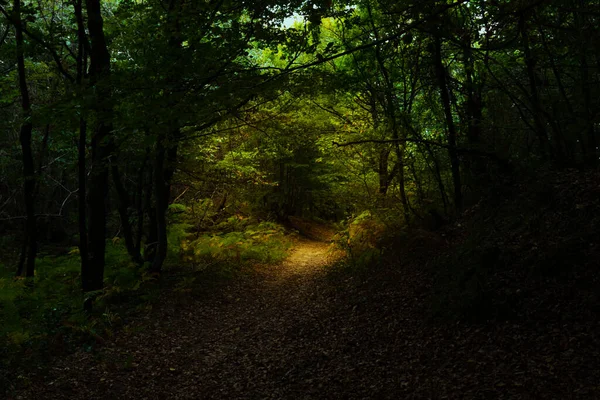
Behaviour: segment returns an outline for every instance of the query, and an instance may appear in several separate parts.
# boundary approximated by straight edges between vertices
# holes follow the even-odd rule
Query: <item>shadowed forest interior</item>
[[[267,398],[600,398],[600,35],[600,0],[241,0],[0,0],[0,392],[10,399]]]

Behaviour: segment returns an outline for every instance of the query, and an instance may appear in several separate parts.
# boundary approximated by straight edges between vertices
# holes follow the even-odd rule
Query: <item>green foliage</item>
[[[334,240],[338,248],[342,250],[346,255],[345,262],[350,269],[357,270],[366,270],[380,264],[383,250],[380,244],[386,233],[386,227],[374,213],[370,211],[364,211],[357,216],[347,221],[344,228],[339,231]]]
[[[12,278],[12,272],[4,269],[0,278],[0,371],[42,361],[49,356],[81,347],[88,349],[96,343],[103,341],[102,336],[110,335],[117,326],[123,323],[119,310],[126,301],[128,307],[152,300],[152,283],[155,279],[133,263],[120,241],[116,240],[107,244],[107,266],[104,290],[86,294],[95,297],[96,313],[87,317],[83,312],[82,307],[83,299],[80,287],[80,258],[77,249],[73,249],[69,254],[61,256],[44,256],[37,260],[35,281],[33,288],[23,279]]]
[[[184,261],[206,265],[215,261],[230,264],[240,265],[250,262],[257,262],[270,263],[282,260],[287,254],[291,241],[285,234],[284,229],[279,225],[269,222],[262,222],[258,223],[247,223],[244,230],[217,234],[205,234],[195,239],[191,239],[182,243],[182,256]],[[241,223],[236,216],[227,221],[238,228]]]

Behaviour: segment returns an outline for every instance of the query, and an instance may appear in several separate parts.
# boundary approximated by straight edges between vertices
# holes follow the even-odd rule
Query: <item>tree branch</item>
[[[316,61],[294,67],[287,67],[279,69],[281,71],[281,75],[318,65],[323,64],[341,57],[385,43],[398,38],[409,31],[426,23],[427,18],[409,24],[397,33],[374,41],[357,46],[336,54],[326,57],[320,58]],[[454,3],[445,5],[435,12],[431,17],[439,15],[447,11],[448,10],[468,2],[470,0],[460,0]]]
[[[38,43],[48,51],[55,62],[56,66],[60,73],[71,82],[75,82],[75,80],[71,74],[63,67],[60,56],[58,54],[52,47],[41,38],[23,26],[22,29],[24,33],[34,41]],[[4,7],[0,6],[0,13],[2,13],[8,21],[14,25],[13,17],[4,9]]]
[[[400,138],[396,139],[390,139],[384,140],[368,139],[348,142],[340,143],[333,140],[332,144],[338,147],[345,147],[359,144],[372,143],[382,144],[393,143],[407,143],[405,142],[436,146],[447,149],[451,148],[450,145],[425,139],[407,138]],[[473,149],[460,148],[456,147],[454,148],[459,154],[487,157],[499,161],[503,161],[494,153]]]

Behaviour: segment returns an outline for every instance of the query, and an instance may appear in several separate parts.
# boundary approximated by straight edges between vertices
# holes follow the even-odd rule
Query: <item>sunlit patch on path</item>
[[[280,266],[276,269],[281,276],[308,274],[307,275],[322,272],[325,265],[331,261],[330,256],[330,250],[331,246],[327,243],[303,239],[299,239],[292,250],[290,256],[282,262]]]

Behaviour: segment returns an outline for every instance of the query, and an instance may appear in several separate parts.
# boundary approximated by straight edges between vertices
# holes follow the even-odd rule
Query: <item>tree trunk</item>
[[[534,121],[535,130],[539,140],[541,152],[543,157],[547,157],[548,153],[550,153],[550,145],[547,131],[543,117],[543,111],[539,96],[539,92],[535,74],[535,69],[536,61],[531,51],[528,32],[525,21],[525,16],[521,15],[519,22],[519,26],[523,43],[523,48],[525,56],[526,71],[529,80],[530,92],[530,99]]]
[[[549,46],[546,39],[546,33],[545,33],[541,23],[538,23],[539,36],[545,51],[559,91],[568,111],[573,124],[575,124],[578,118],[566,90],[561,72],[555,61],[555,55]],[[583,136],[577,125],[575,135],[580,149],[582,157],[585,161],[586,157],[587,150]],[[571,154],[575,146],[574,146],[569,143],[570,142],[565,141],[565,146]]]
[[[155,273],[160,273],[167,255],[168,248],[166,215],[170,197],[172,179],[175,169],[175,165],[177,154],[177,144],[171,144],[167,149],[165,137],[161,137],[157,142],[157,148],[156,161],[154,175],[154,189],[156,213],[156,231],[157,243],[155,256],[151,266],[151,271]],[[179,131],[177,128],[175,135],[178,135]]]
[[[580,85],[582,93],[583,101],[585,128],[587,139],[587,149],[589,149],[587,161],[590,165],[594,165],[598,163],[598,151],[595,131],[591,97],[591,86],[589,76],[589,64],[587,58],[587,53],[590,41],[588,22],[585,10],[585,0],[578,0],[577,9],[574,13],[574,18],[579,29],[580,43],[579,53],[580,59]]]
[[[386,196],[389,186],[390,181],[389,176],[388,168],[389,160],[389,156],[391,149],[387,147],[382,148],[380,152],[378,167],[379,187],[379,193],[382,197]]]
[[[468,41],[464,49],[463,60],[465,71],[467,98],[467,137],[471,145],[476,145],[479,143],[481,135],[482,109],[481,99],[474,81],[475,77],[474,64],[472,54],[470,41]]]
[[[103,29],[103,20],[100,0],[86,0],[88,19],[88,28],[91,45],[90,50],[90,84],[94,87],[96,94],[95,108],[96,116],[96,125],[91,140],[92,162],[89,185],[89,195],[88,199],[89,211],[89,260],[87,266],[82,265],[82,284],[84,293],[103,289],[103,282],[105,263],[106,211],[106,205],[108,190],[108,164],[112,148],[112,104],[110,84],[110,58]],[[83,305],[86,310],[91,310],[91,299]]]
[[[167,255],[168,248],[166,215],[170,198],[171,182],[174,173],[177,154],[177,141],[181,135],[179,123],[176,119],[169,123],[170,131],[165,134],[159,134],[156,145],[156,155],[154,173],[154,191],[155,203],[156,251],[149,270],[155,273],[160,273]],[[180,34],[179,18],[183,2],[179,0],[169,0],[166,28],[169,30],[169,49],[176,52],[174,59],[179,59],[182,41]],[[179,100],[168,90],[165,95],[171,107],[176,107]],[[168,74],[167,81],[175,83],[178,79],[177,72],[173,69]]]
[[[148,216],[148,234],[145,245],[144,254],[144,260],[153,264],[156,253],[157,241],[157,233],[156,210],[155,206],[153,204],[152,200],[154,189],[154,168],[150,168],[148,172],[148,177],[145,198],[146,212]]]
[[[378,44],[375,48],[376,59],[380,69],[385,85],[385,99],[383,104],[386,114],[387,121],[392,138],[396,141],[394,148],[397,159],[398,171],[397,171],[400,195],[400,199],[403,209],[403,213],[406,225],[410,225],[410,213],[408,201],[405,188],[404,155],[404,143],[402,146],[398,140],[400,137],[398,123],[396,116],[396,105],[394,89],[394,84],[385,65],[380,46]],[[368,9],[370,20],[376,39],[379,40],[379,34],[372,13],[370,5]]]
[[[20,0],[14,0],[13,9],[17,56],[17,64],[20,94],[21,94],[21,104],[23,115],[23,121],[20,128],[19,139],[22,151],[23,173],[24,182],[23,185],[23,192],[26,215],[26,219],[24,239],[23,253],[21,257],[25,268],[25,276],[33,279],[35,270],[35,261],[37,253],[37,227],[35,211],[35,169],[32,148],[32,136],[33,126],[31,120],[31,106],[27,82],[24,58],[24,46],[23,29],[21,17],[21,4]]]
[[[119,169],[117,165],[113,164],[111,166],[111,170],[113,181],[117,194],[118,210],[120,217],[123,233],[125,240],[126,248],[133,262],[138,264],[142,264],[143,260],[135,243],[132,226],[129,217],[129,209],[130,205],[129,196],[122,182]]]
[[[81,263],[81,267],[82,271],[88,269],[89,254],[88,249],[87,222],[87,201],[86,197],[87,189],[86,181],[87,177],[86,160],[87,124],[83,117],[80,117],[79,128],[78,153],[78,219],[79,241],[79,248]]]
[[[400,198],[403,209],[403,213],[406,225],[410,225],[410,219],[408,199],[406,194],[405,181],[405,173],[403,161],[404,145],[400,150],[400,145],[396,143],[397,152],[400,156],[398,163],[399,163],[398,172],[397,171],[399,189],[400,193]]]
[[[144,201],[144,181],[145,173],[147,162],[147,154],[143,162],[138,174],[137,181],[138,185],[137,189],[136,204],[136,210],[137,220],[135,248],[137,253],[141,254],[141,248],[143,232],[144,222],[144,207],[148,206]]]
[[[437,34],[434,39],[434,65],[438,80],[441,96],[448,132],[448,149],[451,166],[454,190],[454,201],[456,210],[461,212],[463,205],[462,186],[460,172],[460,163],[456,146],[456,129],[453,119],[449,93],[449,88],[447,84],[446,70],[442,62],[441,45],[441,39]]]
[[[88,246],[87,223],[87,200],[86,196],[87,192],[87,162],[86,154],[87,142],[87,122],[84,115],[80,115],[79,122],[79,133],[77,149],[78,151],[78,192],[77,196],[78,212],[79,250],[81,262],[81,271],[88,270],[88,263],[89,257]],[[76,82],[80,91],[83,91],[83,82],[87,67],[87,53],[89,50],[89,43],[86,36],[82,8],[82,0],[77,0],[74,4],[74,10],[77,24],[78,40],[77,67],[77,71]]]

